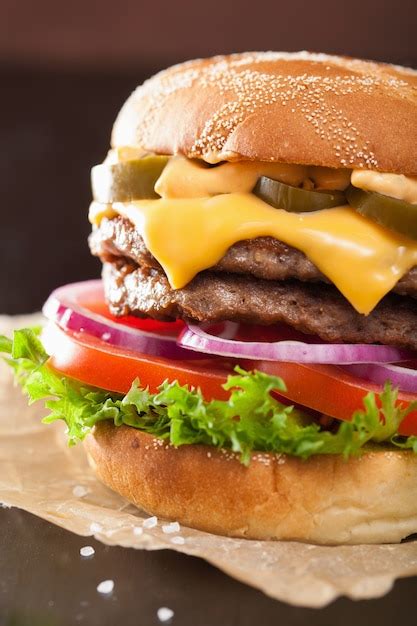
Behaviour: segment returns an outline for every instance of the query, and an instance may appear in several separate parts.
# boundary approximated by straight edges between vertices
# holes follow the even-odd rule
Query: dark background
[[[62,283],[99,276],[99,263],[89,255],[86,240],[88,233],[87,210],[90,200],[89,169],[106,155],[113,120],[122,103],[135,86],[160,68],[192,57],[246,50],[309,50],[352,55],[417,67],[417,4],[415,0],[287,1],[163,1],[129,2],[125,0],[0,0],[0,313],[23,313],[39,309],[51,289]],[[86,563],[80,560],[78,548],[90,542],[65,532],[21,512],[0,510],[0,626],[60,626],[81,623],[104,626],[157,624],[156,609],[166,604],[175,610],[174,624],[189,626],[270,624],[326,626],[377,625],[386,626],[397,620],[414,623],[417,579],[400,581],[385,599],[358,603],[341,600],[321,612],[284,606],[230,579],[203,562],[171,553],[145,553],[96,545],[96,557]],[[116,579],[116,593],[109,599],[102,599],[94,589],[99,581],[107,577]]]

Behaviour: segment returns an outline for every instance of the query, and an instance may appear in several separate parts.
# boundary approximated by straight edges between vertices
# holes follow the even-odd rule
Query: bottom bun
[[[254,453],[249,467],[242,466],[236,453],[202,445],[185,445],[176,449],[165,441],[127,426],[115,427],[111,422],[103,422],[84,440],[89,459],[99,478],[108,486],[148,513],[177,521],[187,526],[222,535],[258,539],[296,540],[324,544],[347,544],[396,542],[417,531],[417,457],[412,452],[375,447],[359,457],[345,461],[340,455],[316,456],[306,461],[293,457],[268,453]]]

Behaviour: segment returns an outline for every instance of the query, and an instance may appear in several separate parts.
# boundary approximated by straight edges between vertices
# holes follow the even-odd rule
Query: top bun
[[[134,91],[121,110],[113,130],[112,143],[114,147],[136,146],[150,152],[165,154],[183,154],[190,158],[201,158],[212,164],[226,160],[257,160],[352,168],[364,167],[381,171],[417,175],[417,71],[401,67],[349,58],[309,53],[252,52],[192,61],[174,66],[159,73]]]

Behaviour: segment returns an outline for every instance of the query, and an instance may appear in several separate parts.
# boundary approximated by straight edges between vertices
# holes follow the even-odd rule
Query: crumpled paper
[[[43,410],[39,404],[28,407],[20,389],[14,386],[11,373],[4,363],[0,361],[0,502],[23,509],[62,527],[83,536],[93,535],[103,543],[141,549],[173,549],[183,553],[203,558],[231,576],[266,593],[270,596],[291,604],[308,607],[322,607],[342,595],[355,599],[375,598],[385,594],[391,589],[395,578],[417,575],[417,541],[395,545],[372,545],[329,547],[290,542],[271,542],[234,539],[217,536],[183,527],[178,532],[168,533],[162,528],[168,522],[160,520],[154,527],[143,527],[143,521],[149,517],[101,484],[95,477],[87,462],[83,446],[67,447],[63,424],[43,425],[41,419]],[[30,326],[39,322],[40,316],[0,317],[0,333],[9,335],[14,327]]]

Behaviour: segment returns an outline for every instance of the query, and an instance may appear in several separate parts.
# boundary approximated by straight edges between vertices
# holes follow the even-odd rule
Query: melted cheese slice
[[[394,233],[366,219],[349,207],[339,207],[311,213],[297,214],[275,209],[250,193],[229,193],[211,197],[189,198],[166,198],[114,204],[113,209],[130,220],[142,236],[148,249],[162,266],[172,287],[176,289],[184,287],[197,273],[214,265],[223,257],[229,247],[238,241],[264,236],[271,236],[302,251],[336,286],[358,312],[368,315],[377,304],[417,262],[417,243]]]

